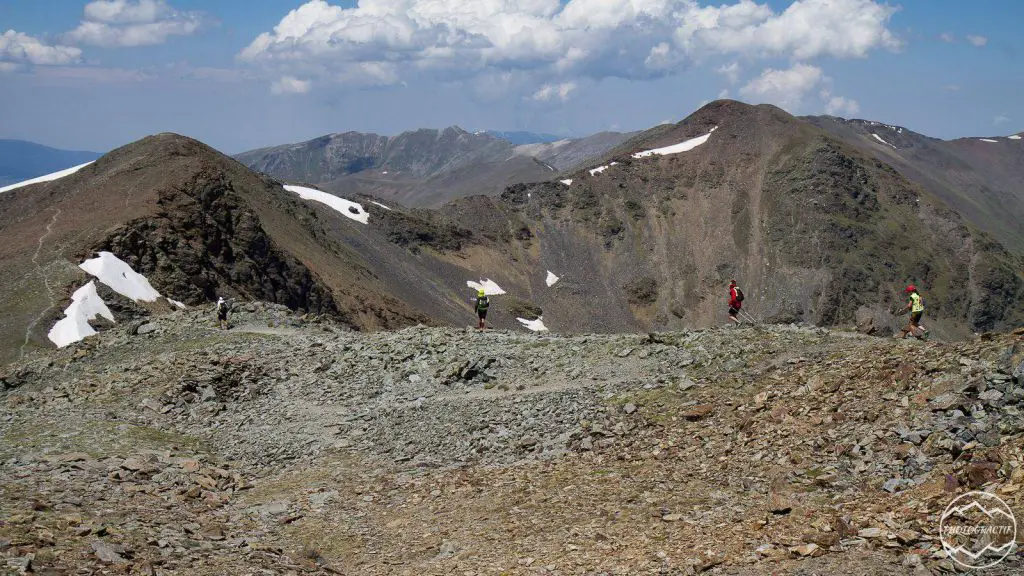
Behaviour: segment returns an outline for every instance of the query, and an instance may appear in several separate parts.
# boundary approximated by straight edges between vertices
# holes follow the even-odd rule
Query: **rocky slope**
[[[485,247],[471,256],[493,268],[501,286],[543,308],[545,323],[553,329],[625,331],[724,323],[723,296],[729,277],[738,277],[748,296],[747,309],[757,317],[771,321],[852,324],[859,314],[882,325],[893,323],[889,310],[901,300],[900,291],[909,281],[924,287],[934,328],[947,337],[1016,323],[1024,305],[1021,259],[949,208],[942,198],[905,177],[885,163],[776,108],[722,101],[709,104],[677,125],[662,126],[639,135],[564,181],[510,187],[499,199],[469,199],[446,206],[447,217],[492,237],[507,238],[498,256]],[[697,141],[687,152],[636,157],[637,152]],[[543,285],[543,269],[566,278],[552,290]]]
[[[178,311],[132,327],[117,327],[81,344],[12,365],[0,375],[0,553],[11,573],[59,574],[70,570],[152,574],[822,574],[935,574],[955,570],[939,539],[939,516],[956,495],[980,488],[1001,495],[1020,519],[1024,513],[1024,340],[1021,335],[992,335],[960,343],[895,342],[843,332],[785,326],[633,335],[538,336],[513,332],[425,328],[362,335],[328,321],[297,317],[282,306],[251,303],[239,305],[231,331],[214,330],[210,308]],[[1018,553],[985,574],[1019,574],[1024,562]]]
[[[805,119],[851,145],[896,168],[901,174],[918,183],[959,213],[974,226],[987,232],[1018,253],[1024,253],[1024,229],[1019,224],[1024,218],[1024,140],[1020,135],[1010,136],[964,138],[948,141],[927,137],[903,127],[865,120],[848,120],[832,117],[810,117]]]
[[[218,296],[267,299],[308,311],[336,314],[351,326],[367,328],[405,325],[427,318],[378,290],[377,280],[357,253],[324,229],[334,221],[322,221],[306,203],[271,180],[256,175],[237,162],[193,140],[164,133],[115,150],[74,174],[54,181],[31,185],[0,194],[0,273],[10,280],[0,288],[1,361],[35,346],[49,346],[46,335],[69,301],[68,296],[89,278],[77,265],[101,250],[111,251],[150,280],[162,294],[190,305],[208,302]]]
[[[548,180],[559,170],[568,169],[604,153],[624,140],[628,135],[606,133],[579,140],[565,140],[555,144],[530,144],[517,146],[501,136],[483,132],[471,133],[454,126],[441,130],[425,129],[403,133],[393,137],[351,132],[329,135],[306,142],[256,150],[239,154],[237,158],[252,169],[286,181],[314,183],[325,190],[345,194],[370,194],[383,200],[414,207],[436,207],[449,200],[476,194],[497,194],[510,184]]]

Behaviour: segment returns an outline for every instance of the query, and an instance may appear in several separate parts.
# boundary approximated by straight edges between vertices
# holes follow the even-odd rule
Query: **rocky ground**
[[[957,571],[938,538],[939,515],[956,495],[981,488],[1001,496],[1024,522],[1024,331],[958,343],[899,341],[806,327],[775,326],[639,335],[557,335],[431,328],[361,334],[319,319],[293,316],[280,306],[253,304],[239,308],[232,331],[216,331],[209,310],[182,311],[112,330],[70,348],[31,358],[0,370],[0,566],[13,574],[458,574],[622,575],[627,574],[925,574]],[[984,574],[1019,574],[1024,557],[1017,553]]]

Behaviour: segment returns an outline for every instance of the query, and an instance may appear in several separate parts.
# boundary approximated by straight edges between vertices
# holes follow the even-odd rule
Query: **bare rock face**
[[[855,322],[857,331],[863,334],[886,337],[891,335],[898,329],[896,317],[889,311],[876,307],[862,306],[855,312]]]

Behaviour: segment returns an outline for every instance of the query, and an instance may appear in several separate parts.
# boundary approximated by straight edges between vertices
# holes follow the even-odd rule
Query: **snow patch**
[[[310,200],[319,202],[327,205],[343,215],[362,224],[368,224],[369,214],[360,204],[321,191],[306,187],[290,185],[284,185],[285,190],[295,193],[305,200]]]
[[[495,282],[489,279],[481,279],[480,282],[471,281],[467,281],[467,285],[475,291],[484,290],[485,294],[489,296],[506,294],[506,292]]]
[[[573,182],[573,179],[563,179],[565,180],[560,180],[560,184],[561,183],[567,186],[571,186]]]
[[[186,309],[186,305],[184,303],[168,298],[167,299],[168,301],[175,306],[181,309]]]
[[[97,333],[93,327],[89,325],[88,321],[101,316],[114,323],[114,316],[97,292],[95,281],[91,280],[72,294],[72,302],[64,311],[65,317],[57,322],[48,333],[48,339],[61,348],[82,340]]]
[[[597,168],[589,170],[590,175],[593,176],[599,174],[603,172],[612,166],[618,165],[618,162],[611,162],[610,164],[601,166]]]
[[[388,173],[388,171],[384,170],[386,171],[382,171],[382,175],[387,175]]]
[[[53,181],[71,175],[94,162],[91,161],[86,163],[63,170],[10,185],[0,188],[0,193],[26,186],[34,184]]]
[[[99,257],[87,260],[78,266],[84,271],[93,276],[116,292],[136,302],[153,302],[162,296],[154,289],[146,277],[136,272],[126,263],[112,253],[103,251],[99,253]]]
[[[645,151],[633,154],[633,157],[638,159],[654,155],[667,155],[676,154],[689,151],[705,143],[709,140],[710,136],[717,128],[715,125],[707,134],[676,144],[664,147]]]
[[[872,136],[881,143],[891,147],[895,149],[899,149],[896,146],[889,143],[876,134],[872,133]]]
[[[998,143],[998,141],[993,139],[983,138],[978,139],[983,142],[994,143]]]
[[[385,205],[375,201],[371,201],[371,203],[386,210],[387,210],[391,211],[392,209]]]
[[[542,317],[540,317],[535,320],[529,320],[521,318],[516,318],[523,326],[532,331],[539,332],[548,331],[548,329],[543,322]]]
[[[1023,138],[1019,135],[1013,135],[1008,137],[1011,140],[1020,140]]]
[[[547,271],[546,283],[548,287],[552,286],[561,279],[556,275],[550,271]]]

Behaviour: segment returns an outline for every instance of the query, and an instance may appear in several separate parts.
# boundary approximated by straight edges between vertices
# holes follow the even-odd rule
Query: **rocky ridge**
[[[240,304],[231,331],[216,331],[207,308],[181,311],[115,328],[75,346],[8,366],[0,376],[4,396],[0,416],[0,518],[0,551],[10,571],[60,574],[73,569],[152,574],[738,574],[851,572],[860,574],[939,573],[955,570],[938,539],[938,516],[955,495],[974,489],[992,490],[1024,518],[1024,334],[990,334],[962,343],[895,341],[796,325],[627,335],[561,336],[419,327],[362,335],[316,315],[297,316],[278,304]],[[1018,555],[988,573],[1012,574],[1023,566]]]

